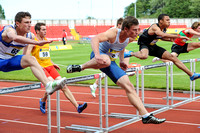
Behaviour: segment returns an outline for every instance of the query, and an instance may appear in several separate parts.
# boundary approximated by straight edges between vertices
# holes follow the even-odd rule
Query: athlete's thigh
[[[124,71],[113,61],[112,61],[110,66],[105,68],[99,69],[106,74],[115,84],[118,80],[119,79],[123,76],[126,75],[125,71]]]

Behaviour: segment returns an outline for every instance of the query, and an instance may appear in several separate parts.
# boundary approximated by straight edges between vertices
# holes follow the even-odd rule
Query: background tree
[[[5,19],[5,14],[4,10],[0,4],[0,19]]]
[[[137,8],[136,10],[137,18],[157,18],[158,15],[162,13],[168,14],[171,18],[196,18],[200,17],[200,9],[198,6],[198,2],[199,4],[200,0],[137,0],[136,7]],[[126,16],[134,16],[134,14],[135,8],[133,3],[131,4],[125,8],[124,14],[124,18]]]

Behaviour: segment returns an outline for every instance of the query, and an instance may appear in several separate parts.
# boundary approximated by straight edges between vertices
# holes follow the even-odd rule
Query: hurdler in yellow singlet
[[[31,52],[32,56],[33,56],[37,59],[38,63],[43,67],[53,66],[51,65],[53,65],[50,58],[50,54],[49,49],[50,51],[49,44],[46,44],[42,46],[35,45],[32,50]],[[36,37],[35,39],[37,41],[38,41]],[[46,38],[43,39],[47,40]]]

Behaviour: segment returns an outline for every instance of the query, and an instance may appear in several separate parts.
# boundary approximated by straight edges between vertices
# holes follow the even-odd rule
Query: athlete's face
[[[26,33],[30,32],[31,26],[31,18],[27,16],[28,17],[22,18],[22,21],[20,22],[16,22],[17,27],[19,28],[21,32],[25,32]]]
[[[195,31],[200,33],[200,26],[198,26],[196,30],[195,28]]]
[[[127,32],[128,36],[134,39],[138,36],[140,29],[139,30],[139,25],[133,25],[129,28],[131,29],[127,29],[125,26],[125,31]]]
[[[41,38],[44,38],[46,35],[46,26],[41,26],[40,29],[39,33],[38,33]]]
[[[164,16],[164,17],[161,21],[160,19],[161,24],[167,28],[170,26],[170,20],[169,16]]]

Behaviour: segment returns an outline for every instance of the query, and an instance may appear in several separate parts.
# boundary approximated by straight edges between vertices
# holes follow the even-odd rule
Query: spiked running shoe
[[[65,77],[59,80],[56,80],[48,82],[46,86],[46,90],[47,94],[51,95],[52,94],[56,91],[63,88],[64,87],[66,78]]]
[[[67,73],[80,72],[81,70],[81,66],[79,65],[70,65],[68,66],[67,67]]]
[[[93,85],[90,85],[90,87],[91,93],[93,97],[96,97],[95,92],[96,90]]]
[[[151,114],[146,118],[142,118],[143,125],[144,124],[160,124],[166,121],[166,119],[159,119],[153,116],[153,114]]]
[[[44,102],[42,102],[42,97],[39,101],[40,106],[40,110],[44,115],[46,113],[45,106],[46,103]]]
[[[194,73],[190,78],[191,81],[195,80],[199,78],[200,78],[200,74],[196,73]]]
[[[83,103],[85,104],[79,104],[77,111],[79,113],[81,113],[86,107],[87,109],[87,103]]]

